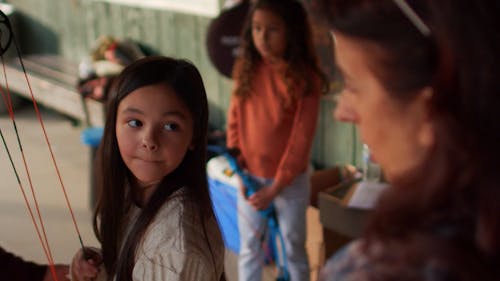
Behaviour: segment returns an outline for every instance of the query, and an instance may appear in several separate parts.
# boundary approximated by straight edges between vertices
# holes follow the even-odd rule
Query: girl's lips
[[[152,160],[142,159],[142,161],[152,163],[159,163],[162,161],[156,160]]]
[[[160,160],[150,159],[138,157],[135,159],[142,161],[142,162],[153,163],[159,163],[163,162]]]

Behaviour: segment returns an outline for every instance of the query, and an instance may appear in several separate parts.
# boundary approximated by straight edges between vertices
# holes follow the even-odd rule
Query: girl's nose
[[[333,113],[334,118],[340,121],[345,122],[356,123],[357,119],[357,114],[348,100],[345,95],[341,94],[336,99],[337,103]]]
[[[157,150],[158,147],[156,143],[146,140],[144,140],[143,143],[143,147],[149,150],[153,151]]]
[[[142,144],[143,147],[149,150],[153,150],[153,151],[158,149],[158,144],[155,137],[155,133],[151,130],[150,131],[146,131],[143,137]]]

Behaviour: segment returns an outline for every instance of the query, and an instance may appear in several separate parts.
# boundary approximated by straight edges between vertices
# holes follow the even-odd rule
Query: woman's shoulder
[[[356,281],[357,280],[366,280],[367,274],[368,261],[367,258],[362,250],[362,240],[355,240],[342,248],[330,258],[328,260],[322,270],[319,281],[348,280]]]

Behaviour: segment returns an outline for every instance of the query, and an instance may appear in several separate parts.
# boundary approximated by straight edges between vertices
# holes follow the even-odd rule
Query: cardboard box
[[[331,168],[314,171],[310,179],[311,184],[310,201],[310,206],[318,207],[318,193],[328,188],[338,184],[340,179],[339,176],[339,167],[333,167]]]
[[[361,235],[365,225],[367,217],[370,211],[375,205],[380,195],[389,185],[385,183],[363,181],[357,180],[343,183],[325,190],[319,193],[319,199],[320,219],[323,226],[348,237],[355,238]]]
[[[353,183],[349,182],[339,184],[319,192],[318,200],[320,220],[323,227],[324,251],[325,259],[327,259],[342,247],[354,239],[360,236],[363,230],[369,211],[365,210],[347,207],[348,203],[355,190]]]
[[[340,234],[351,238],[355,238],[360,236],[364,227],[369,210],[358,209],[356,208],[351,208],[346,205],[346,198],[351,195],[349,194],[341,198],[335,196],[327,191],[323,191],[319,193],[318,203],[320,212],[320,221],[324,227]]]

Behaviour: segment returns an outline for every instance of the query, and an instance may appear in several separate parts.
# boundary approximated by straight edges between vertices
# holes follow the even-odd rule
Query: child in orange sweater
[[[326,88],[325,77],[318,65],[313,46],[310,28],[305,10],[299,2],[294,0],[261,0],[254,3],[243,31],[242,45],[243,53],[236,63],[233,75],[236,82],[228,113],[227,144],[229,148],[237,148],[241,151],[240,162],[248,172],[262,183],[263,187],[258,192],[246,198],[243,185],[241,195],[238,199],[238,219],[240,238],[239,281],[261,280],[263,253],[260,246],[261,237],[256,233],[262,233],[266,223],[257,211],[267,208],[273,201],[278,213],[278,219],[284,239],[291,280],[309,280],[309,270],[305,244],[305,214],[309,201],[309,158],[318,116],[320,95]]]

